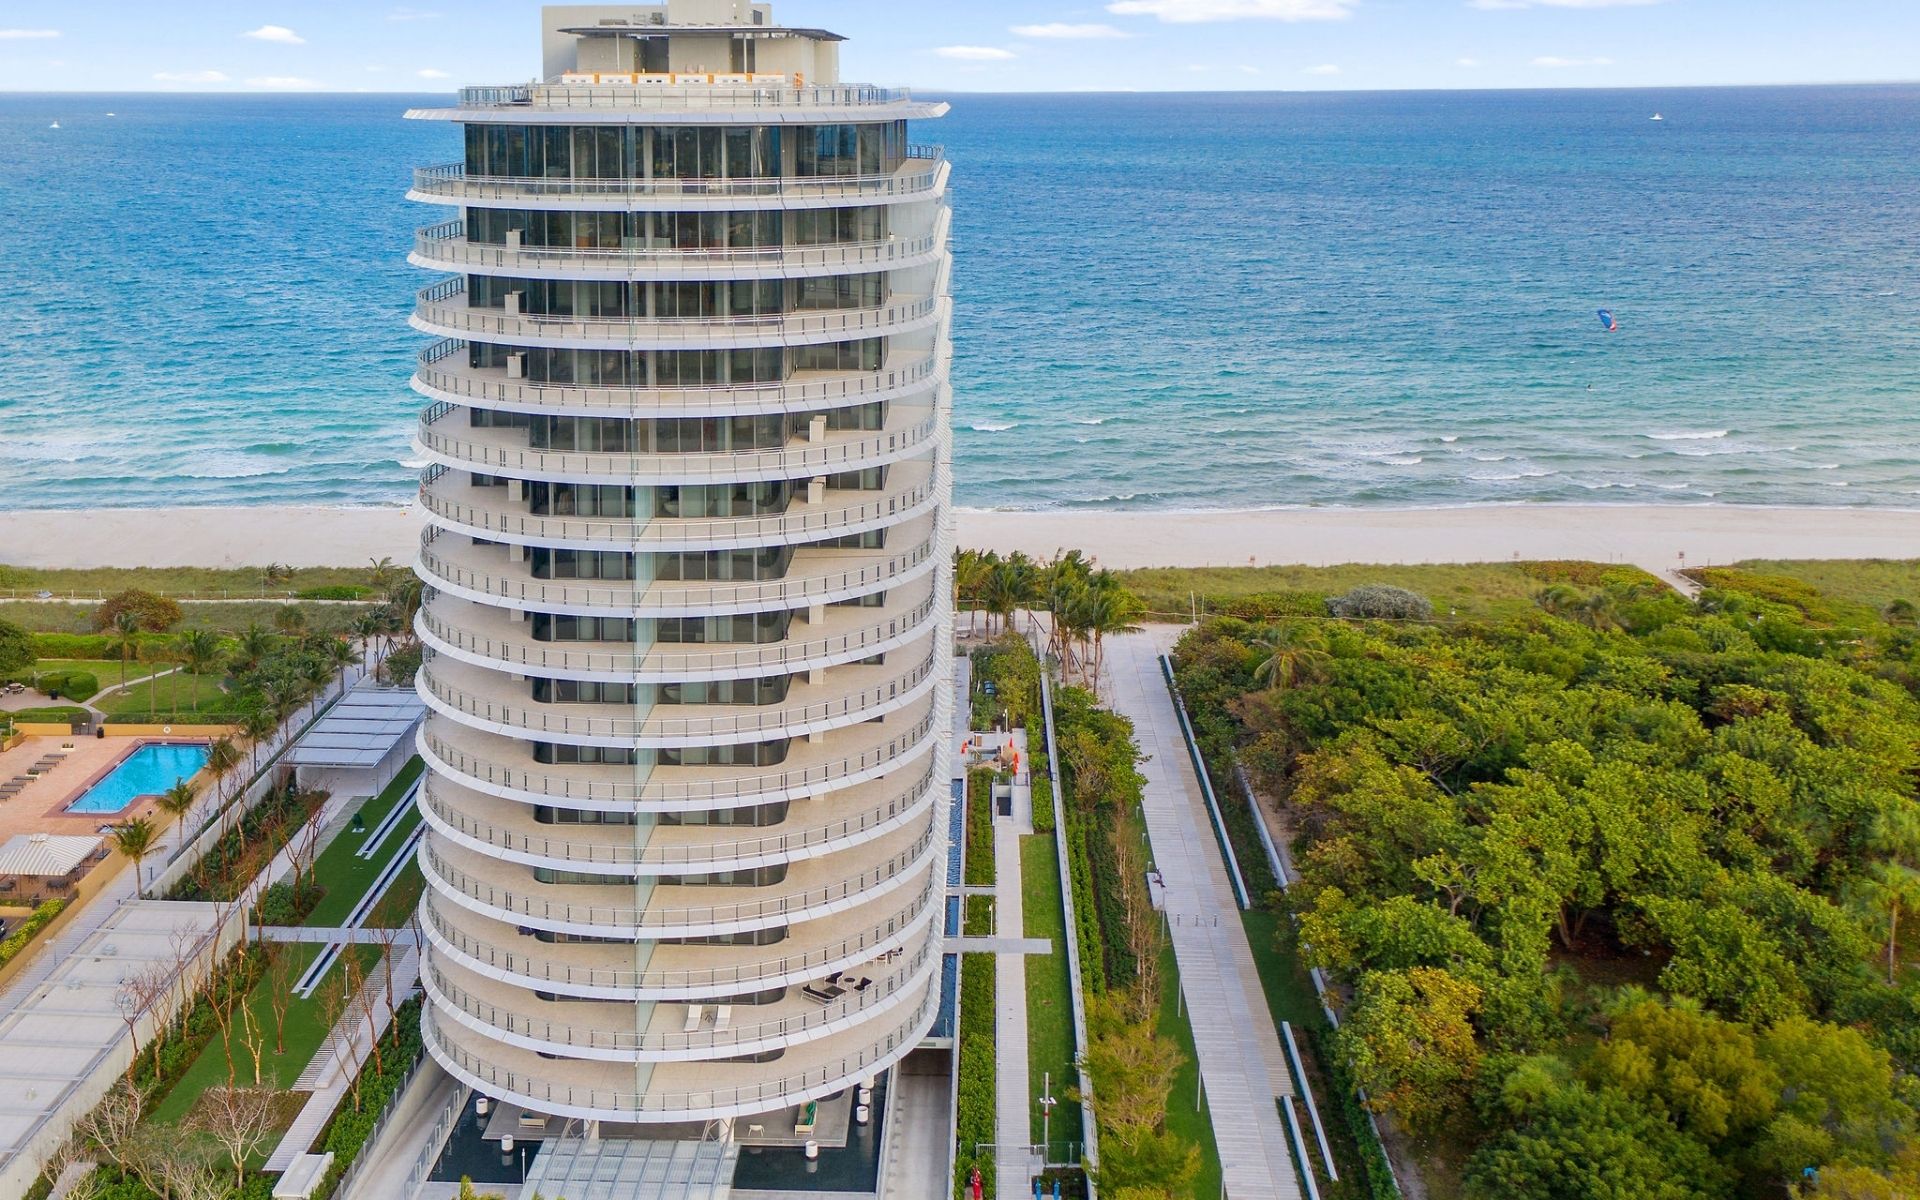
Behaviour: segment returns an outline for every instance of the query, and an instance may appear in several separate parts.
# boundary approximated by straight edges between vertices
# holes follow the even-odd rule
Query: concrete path
[[[1144,808],[1154,860],[1165,880],[1167,917],[1229,1200],[1297,1200],[1302,1195],[1275,1098],[1292,1094],[1292,1083],[1196,777],[1190,763],[1158,661],[1161,650],[1152,632],[1109,639],[1107,653],[1113,707],[1133,721],[1142,752],[1150,758],[1140,769],[1147,780]]]
[[[1005,950],[996,954],[996,1121],[995,1126],[997,1195],[1014,1199],[1031,1193],[1030,1179],[1042,1165],[1031,1149],[1029,1042],[1025,952]],[[1020,841],[1017,819],[996,816],[993,822],[993,850],[996,884],[995,917],[996,933],[1001,940],[1021,939],[1024,929]],[[1051,942],[1041,941],[1043,952],[1052,952]]]
[[[952,1182],[946,1178],[953,1135],[950,1119],[950,1088],[947,1074],[908,1073],[903,1062],[890,1079],[888,1098],[889,1138],[880,1193],[881,1197],[919,1197],[940,1198],[949,1194]]]

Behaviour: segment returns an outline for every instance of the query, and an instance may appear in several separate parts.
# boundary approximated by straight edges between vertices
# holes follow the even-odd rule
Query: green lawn
[[[223,676],[180,672],[175,675],[158,676],[132,683],[123,691],[118,691],[95,701],[95,706],[110,716],[127,718],[144,716],[150,713],[166,714],[213,713],[230,711],[228,694],[222,690]],[[119,679],[117,664],[112,674],[99,676],[104,689],[118,686]]]
[[[1054,949],[1048,956],[1026,955],[1029,1067],[1033,1100],[1033,1139],[1038,1144],[1042,1135],[1038,1104],[1047,1071],[1051,1073],[1054,1097],[1061,1098],[1078,1083],[1075,1068],[1070,979],[1067,965],[1063,906],[1059,890],[1057,852],[1051,834],[1023,837],[1021,848],[1024,937],[1050,939]],[[1055,1108],[1049,1136],[1054,1143],[1083,1140],[1081,1106],[1063,1099]]]
[[[284,1052],[275,1053],[275,1018],[269,997],[274,987],[284,988],[295,982],[323,947],[315,944],[291,944],[280,947],[280,952],[289,956],[287,968],[277,980],[273,971],[267,972],[245,999],[262,1040],[261,1081],[267,1086],[282,1090],[294,1083],[316,1054],[328,1031],[325,1019],[324,987],[310,999],[290,998],[285,1012]],[[225,1086],[228,1078],[225,1042],[217,1034],[155,1109],[152,1119],[158,1122],[178,1122],[186,1116],[208,1088]],[[236,1008],[234,1059],[236,1075],[243,1086],[252,1084],[254,1062],[246,1047],[240,1015]],[[381,950],[376,946],[349,947],[358,957],[363,971],[369,976],[376,972]],[[330,979],[342,969],[337,963],[329,974]]]
[[[81,659],[41,658],[32,665],[31,670],[43,673],[82,671],[96,675],[104,688],[120,683],[121,662],[117,659]],[[165,668],[165,664],[144,663],[130,658],[126,668],[129,681],[145,678]],[[0,610],[0,618],[5,616],[4,610]]]
[[[1439,616],[1494,617],[1532,609],[1535,595],[1546,585],[1537,574],[1531,574],[1512,562],[1462,565],[1337,566],[1331,567],[1282,566],[1219,568],[1156,568],[1120,572],[1123,583],[1142,598],[1150,612],[1164,619],[1187,620],[1196,593],[1204,607],[1260,593],[1299,592],[1333,596],[1364,584],[1385,584],[1407,588],[1429,598]]]
[[[408,813],[388,835],[372,858],[358,858],[356,853],[403,797],[424,768],[423,761],[414,757],[379,796],[366,802],[358,812],[365,826],[363,833],[355,833],[350,825],[341,831],[321,854],[314,866],[314,876],[326,892],[304,923],[309,927],[334,926],[344,921],[381,872],[406,842],[408,833],[421,821],[417,810]],[[404,873],[395,886],[406,882]]]

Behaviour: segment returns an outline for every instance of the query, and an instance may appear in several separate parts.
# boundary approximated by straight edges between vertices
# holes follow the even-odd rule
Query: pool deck
[[[158,809],[152,798],[143,797],[130,807],[113,813],[70,813],[64,810],[141,746],[158,742],[203,742],[205,738],[118,737],[98,738],[50,736],[26,738],[20,746],[0,754],[0,783],[21,776],[42,759],[57,754],[68,741],[74,748],[16,795],[0,803],[0,843],[17,834],[98,835],[101,826],[143,814],[152,816],[161,834],[159,843],[164,849],[172,819]],[[120,868],[117,859],[93,866],[86,876],[109,875]],[[23,886],[0,898],[0,903],[21,903],[29,891]],[[84,876],[81,888],[69,894],[78,900],[88,894]]]

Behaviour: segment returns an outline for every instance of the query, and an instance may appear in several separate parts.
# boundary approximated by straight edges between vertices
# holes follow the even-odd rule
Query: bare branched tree
[[[276,1133],[273,1109],[274,1091],[263,1087],[243,1088],[209,1088],[204,1094],[189,1124],[190,1129],[207,1134],[222,1148],[234,1173],[235,1191],[245,1186],[246,1164]]]

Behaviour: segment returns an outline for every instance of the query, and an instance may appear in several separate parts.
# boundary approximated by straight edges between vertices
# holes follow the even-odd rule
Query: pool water
[[[117,813],[129,807],[138,797],[161,794],[181,780],[190,778],[203,768],[208,758],[208,747],[204,744],[149,744],[139,748],[121,762],[107,775],[66,808],[69,813],[98,814]]]

